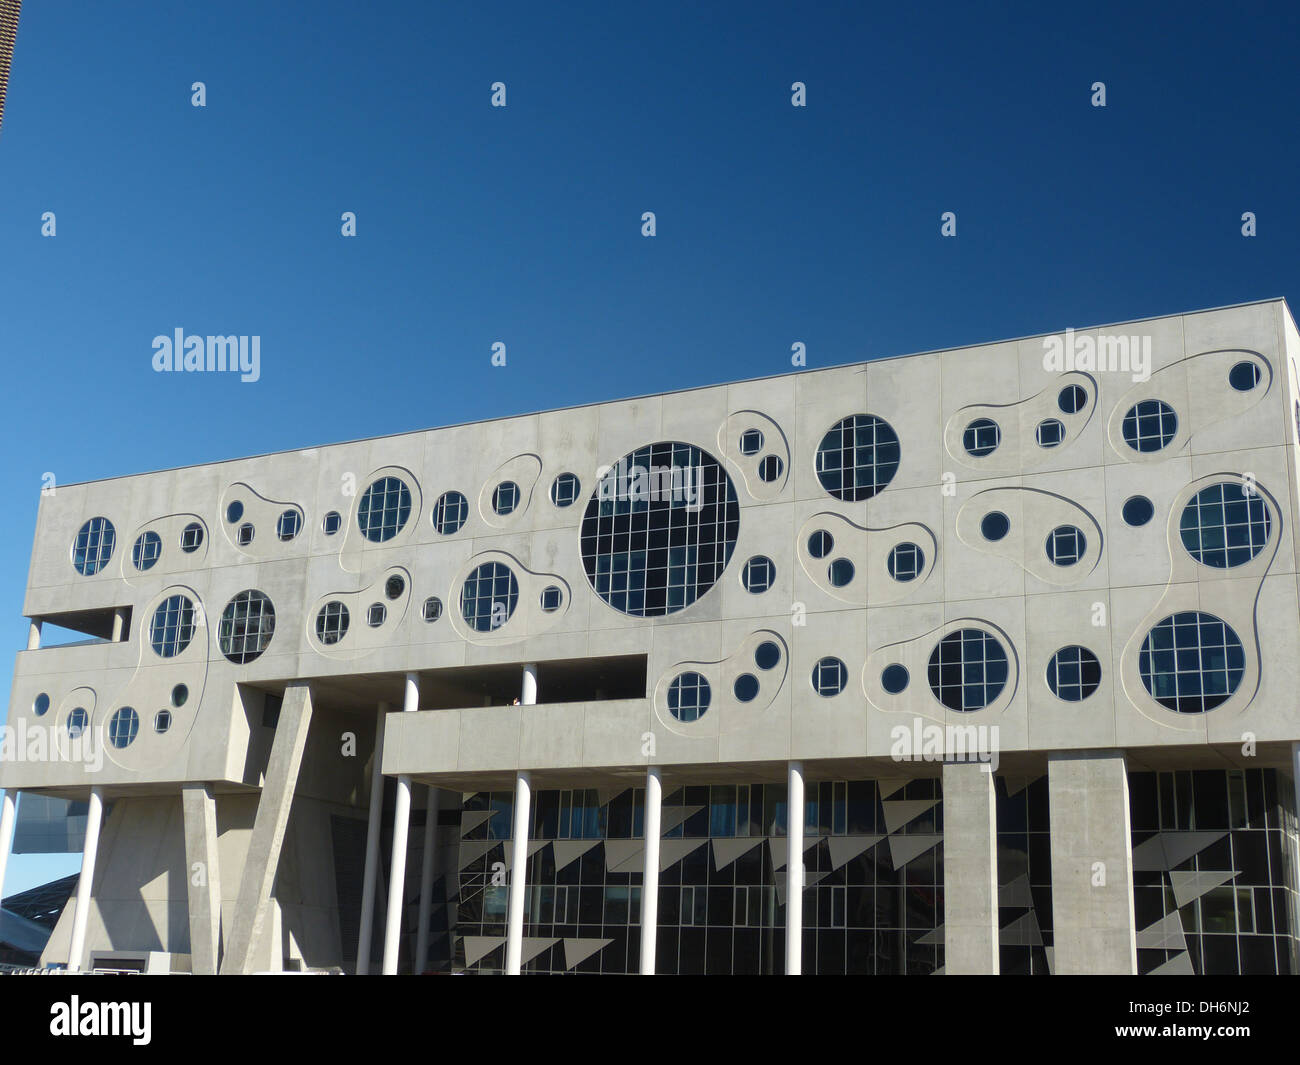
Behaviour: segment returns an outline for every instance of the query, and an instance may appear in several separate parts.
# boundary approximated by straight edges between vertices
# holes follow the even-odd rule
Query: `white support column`
[[[416,953],[412,970],[419,975],[426,968],[429,943],[435,866],[436,830],[440,807],[440,792],[438,788],[429,786],[426,804],[426,819],[424,829],[419,914]]]
[[[15,808],[17,793],[13,788],[0,793],[0,900],[3,900],[6,869],[14,832],[15,816]]]
[[[801,762],[791,761],[788,766],[787,821],[786,943],[786,975],[801,975],[802,919],[802,906],[804,882],[803,862],[804,798],[804,780]]]
[[[1053,972],[1058,975],[1137,974],[1135,902],[1126,753],[1122,750],[1108,749],[1052,752],[1048,757],[1048,774],[1054,952]]]
[[[652,766],[647,769],[644,818],[645,852],[641,908],[640,975],[654,975],[656,964],[658,887],[660,851],[662,787],[660,767]]]
[[[516,778],[516,786],[513,816],[512,855],[509,889],[506,959],[506,975],[519,975],[521,970],[523,917],[526,891],[526,881],[530,816],[530,775],[526,772],[518,772]]]
[[[80,971],[87,933],[90,899],[102,820],[103,794],[101,787],[92,787],[90,794],[81,869],[78,884],[67,968],[72,971]]]
[[[521,705],[535,705],[537,701],[537,666],[533,662],[523,665],[521,700]]]
[[[399,776],[397,780],[392,841],[388,902],[382,972],[386,975],[397,974],[406,869],[411,791],[411,780],[409,776]],[[419,695],[419,678],[415,672],[406,673],[403,713],[418,711]]]
[[[123,638],[124,627],[125,623],[125,608],[115,608],[114,613],[112,627],[112,643],[121,642]]]
[[[379,859],[384,781],[382,770],[382,751],[389,703],[379,702],[372,768],[360,922],[356,971],[357,975],[369,975]]]
[[[42,629],[42,621],[39,619],[30,619],[29,632],[27,646],[27,650],[34,650],[40,648]]]

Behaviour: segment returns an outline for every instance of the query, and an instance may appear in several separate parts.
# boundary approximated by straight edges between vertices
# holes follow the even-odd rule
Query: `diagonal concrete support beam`
[[[215,975],[218,970],[220,927],[220,884],[215,799],[210,784],[191,783],[183,786],[182,796],[192,971],[194,975]]]
[[[221,973],[241,973],[253,971],[255,952],[265,924],[312,714],[311,687],[305,682],[293,682],[286,687],[242,876],[237,902]]]

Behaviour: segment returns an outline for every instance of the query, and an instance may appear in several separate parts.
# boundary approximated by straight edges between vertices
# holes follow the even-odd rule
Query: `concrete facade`
[[[407,842],[405,825],[366,816],[378,796],[369,773],[381,704],[400,708],[413,675],[418,708],[386,713],[378,754],[384,779],[468,795],[515,790],[644,788],[648,769],[659,769],[664,790],[707,783],[786,782],[799,762],[811,796],[819,782],[871,780],[888,819],[897,780],[940,780],[948,837],[942,924],[925,932],[953,972],[995,972],[1009,882],[998,860],[998,803],[1022,781],[1048,776],[1056,971],[1137,971],[1132,848],[1126,772],[1275,770],[1290,788],[1300,636],[1296,530],[1300,336],[1284,302],[1265,302],[68,486],[41,499],[25,602],[36,646],[17,652],[0,788],[81,798],[100,787],[109,805],[88,913],[87,952],[166,950],[211,966],[209,900],[219,895],[222,971],[357,965],[356,950],[386,944],[386,969],[412,967],[417,925],[431,889],[420,858],[379,849],[374,825]],[[610,466],[658,441],[696,448],[722,470],[738,516],[715,581],[703,578],[704,548],[681,566],[699,594],[684,607],[645,617],[613,605],[580,533]],[[1195,613],[1224,623],[1242,646],[1221,673],[1230,689],[1205,713],[1173,710],[1143,680],[1144,646],[1162,620]],[[853,416],[880,418],[898,439],[897,464],[868,498],[843,498],[826,487],[827,435]],[[1227,486],[1268,528],[1226,567],[1194,558],[1183,533],[1190,503]],[[980,632],[1005,660],[1005,677],[972,709],[952,709],[931,682],[939,645],[967,648],[958,632]],[[466,582],[494,562],[514,577],[518,598],[501,623],[479,628],[465,604]],[[370,837],[365,910],[396,914],[400,948],[377,926],[343,932],[353,839]],[[252,589],[274,604],[273,633],[251,658],[228,653],[240,595]],[[370,489],[390,478],[406,489],[409,511],[384,539],[368,537],[359,513]],[[1061,698],[1048,681],[1058,650],[1082,648],[1100,671],[1082,701]],[[1132,411],[1152,400],[1175,414],[1160,448],[1132,446]],[[77,538],[99,517],[111,522],[115,544],[97,571],[77,571]],[[164,658],[167,602],[192,604],[193,637]],[[181,866],[215,852],[220,875],[204,893],[180,881]],[[710,698],[694,718],[678,706],[683,675],[703,677]],[[1055,564],[1044,545],[1063,527],[1081,534],[1078,560]],[[447,492],[464,495],[464,525],[447,534],[434,525]],[[328,603],[345,607],[350,624],[338,642],[322,640],[319,620]],[[83,717],[104,758],[93,770],[69,737]],[[42,622],[90,635],[82,645],[40,646]],[[994,754],[996,773],[954,763],[954,743]],[[815,685],[828,659],[844,671],[840,691],[821,695]],[[771,560],[770,588],[747,590],[747,563]],[[973,423],[996,423],[996,448],[967,447]],[[112,741],[122,707],[133,708],[139,728],[120,746]],[[917,546],[915,576],[895,577],[899,545]],[[17,754],[19,739],[48,729],[45,755]],[[536,663],[536,705],[516,704],[529,663]],[[1123,509],[1136,496],[1150,501],[1151,519],[1133,525]],[[576,501],[555,503],[559,475],[577,475]],[[162,547],[147,569],[133,560],[150,533]],[[1080,876],[1095,860],[1107,866],[1105,893]],[[995,512],[1008,518],[1007,534],[991,540],[983,523]],[[448,927],[453,956],[468,966],[462,934]],[[504,482],[518,488],[513,510],[496,505]],[[809,847],[838,846],[809,824]],[[402,882],[379,888],[387,866]]]

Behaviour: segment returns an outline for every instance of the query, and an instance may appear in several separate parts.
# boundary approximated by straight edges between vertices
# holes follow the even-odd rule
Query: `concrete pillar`
[[[369,974],[379,860],[384,780],[382,769],[382,751],[389,703],[379,702],[372,768],[365,858],[356,973],[363,976]]]
[[[436,833],[440,804],[440,789],[430,786],[428,790],[426,805],[426,819],[424,829],[420,897],[420,904],[415,958],[412,970],[418,974],[426,970],[429,943],[435,869]]]
[[[91,891],[95,868],[99,838],[102,823],[103,797],[102,788],[92,787],[90,794],[81,869],[78,882],[67,968],[72,971],[79,971],[82,967],[82,959],[85,949]]]
[[[662,791],[661,770],[652,765],[647,770],[644,823],[645,839],[645,853],[641,908],[640,975],[654,975],[656,961],[658,887],[660,852]]]
[[[944,954],[946,975],[999,974],[997,843],[994,780],[989,764],[973,761],[944,764],[942,773],[944,840],[943,858],[944,892]]]
[[[522,687],[520,700],[522,705],[535,705],[537,701],[537,666],[533,662],[523,665]]]
[[[411,792],[411,780],[409,776],[399,776],[396,785],[388,900],[382,970],[385,975],[396,974],[399,960],[401,923],[403,914]],[[403,712],[413,712],[419,709],[419,675],[410,671],[406,674]]]
[[[786,942],[786,975],[801,975],[802,921],[802,908],[804,881],[803,863],[804,797],[804,780],[801,762],[791,761],[788,765],[787,824]]]
[[[222,973],[244,973],[254,971],[273,892],[279,861],[312,715],[312,700],[309,683],[295,680],[286,686],[255,817],[221,969]],[[272,958],[279,957],[279,942],[273,944]]]
[[[0,901],[3,901],[6,869],[14,832],[16,799],[17,793],[13,788],[0,793]]]
[[[1091,974],[1137,974],[1137,962],[1129,797],[1125,755],[1123,751],[1079,751],[1049,754],[1048,762],[1054,939],[1054,973],[1062,975]]]
[[[116,608],[114,611],[112,627],[112,643],[121,642],[123,638],[126,612],[124,608]]]
[[[39,619],[31,619],[29,625],[29,631],[27,645],[27,650],[34,650],[40,648],[42,629],[42,621]]]
[[[186,874],[191,952],[191,972],[196,975],[215,975],[218,970],[220,934],[220,881],[215,799],[211,786],[205,783],[183,784],[182,799],[186,860]]]
[[[523,920],[525,899],[530,816],[530,775],[526,772],[519,772],[516,776],[516,786],[513,816],[512,855],[509,886],[506,958],[506,975],[519,975],[521,970]]]

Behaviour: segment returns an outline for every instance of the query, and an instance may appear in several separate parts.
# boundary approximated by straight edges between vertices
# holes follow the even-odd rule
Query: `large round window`
[[[111,558],[115,544],[115,531],[111,522],[105,517],[96,517],[85,522],[79,531],[73,546],[73,563],[78,572],[86,576],[93,575],[103,568]]]
[[[1186,611],[1166,617],[1152,628],[1144,640],[1139,656],[1139,672],[1146,690],[1160,704],[1179,713],[1200,713],[1213,709],[1229,699],[1236,691],[1244,674],[1245,656],[1241,641],[1233,629],[1217,617],[1202,612]]]
[[[195,612],[193,602],[184,595],[176,594],[170,596],[158,605],[151,620],[149,635],[151,646],[158,655],[165,658],[180,654],[188,647],[195,633]]]
[[[734,550],[739,524],[739,507],[734,487],[720,464],[700,447],[676,442],[650,444],[624,457],[599,480],[581,523],[580,543],[585,573],[596,594],[615,609],[636,617],[655,617],[671,614],[690,606],[720,578]]]
[[[256,659],[268,646],[274,633],[275,613],[270,599],[258,590],[246,590],[233,598],[226,606],[219,623],[218,640],[221,651],[231,661],[237,664],[245,664]]]
[[[384,477],[372,483],[361,497],[358,509],[358,523],[363,535],[372,542],[382,542],[392,539],[405,525],[409,518],[411,507],[411,494],[406,484],[396,477]]]
[[[846,501],[858,501],[872,498],[886,487],[896,474],[900,459],[900,444],[894,429],[882,419],[870,414],[860,414],[845,418],[832,427],[822,439],[816,455],[816,472],[822,487],[835,498]]]
[[[928,678],[933,694],[945,706],[954,711],[977,711],[990,705],[1002,691],[1008,678],[1008,661],[1006,653],[997,639],[991,633],[971,628],[954,631],[943,638],[934,649],[928,662]]]
[[[518,582],[512,571],[504,564],[497,562],[489,562],[478,566],[466,579],[461,590],[461,611],[465,620],[475,631],[486,632],[500,628],[512,616],[517,604],[519,592]]]
[[[1190,555],[1202,564],[1218,568],[1229,568],[1244,564],[1254,559],[1268,542],[1271,524],[1269,509],[1258,491],[1248,491],[1241,483],[1223,482],[1202,489],[1184,507],[1180,521],[1181,540]]]

